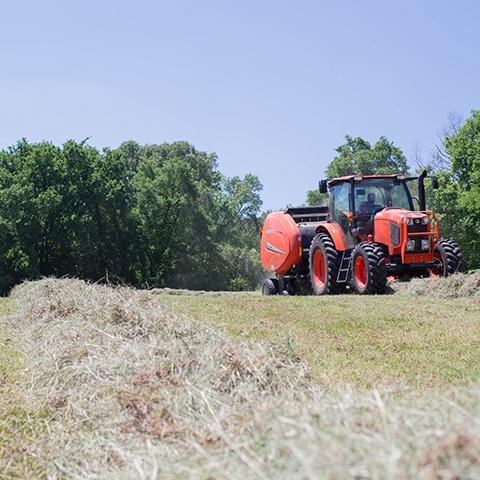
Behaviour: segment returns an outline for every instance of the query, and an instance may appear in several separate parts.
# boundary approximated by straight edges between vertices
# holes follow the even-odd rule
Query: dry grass
[[[426,280],[420,279],[413,279],[412,281],[404,283],[399,282],[394,284],[394,289],[397,294],[411,296],[426,296],[440,299],[449,298],[468,298],[471,300],[480,301],[480,271],[475,273],[467,274],[459,273],[450,277]]]
[[[33,452],[42,466],[22,476],[47,475],[51,478],[346,478],[416,478],[435,479],[476,478],[480,476],[479,450],[480,436],[480,391],[474,386],[414,400],[396,398],[387,389],[359,394],[346,391],[338,395],[325,394],[309,376],[305,366],[290,355],[267,344],[225,336],[212,327],[169,312],[158,297],[147,292],[88,285],[77,280],[46,280],[17,287],[11,297],[17,309],[7,320],[8,330],[15,331],[25,367],[17,380],[18,386],[25,394],[23,407],[34,413],[28,420],[33,427],[39,423],[39,415],[45,424],[44,433],[23,446]],[[6,460],[0,456],[0,468],[7,472]]]
[[[163,304],[147,292],[88,285],[76,280],[47,280],[16,287],[12,297],[17,309],[8,320],[9,328],[17,332],[26,367],[21,380],[33,394],[30,403],[39,411],[47,411],[50,418],[49,433],[35,448],[40,449],[47,473],[53,477],[62,476],[75,477],[96,476],[104,478],[107,472],[132,478],[144,475],[149,478],[154,471],[172,472],[177,470],[177,462],[186,455],[199,454],[206,448],[220,451],[220,458],[230,455],[227,446],[247,427],[246,416],[253,420],[256,409],[285,395],[285,400],[309,381],[305,367],[276,354],[270,346],[232,340],[210,328],[167,314]],[[194,473],[186,461],[182,468],[185,474]]]
[[[44,471],[43,466],[38,454],[37,445],[40,441],[45,429],[44,413],[42,409],[28,405],[26,387],[18,382],[21,377],[20,372],[23,366],[21,355],[17,348],[14,334],[0,321],[0,478],[20,477],[24,478],[41,476]],[[11,303],[6,299],[0,299],[0,315],[11,313]]]

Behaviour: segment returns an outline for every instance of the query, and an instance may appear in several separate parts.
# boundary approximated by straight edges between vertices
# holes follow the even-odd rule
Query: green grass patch
[[[395,385],[403,385],[415,392],[426,389],[478,380],[480,373],[480,303],[465,299],[440,300],[423,297],[349,295],[317,297],[264,297],[257,294],[231,295],[192,295],[172,296],[161,294],[164,301],[177,312],[212,324],[225,330],[230,334],[252,339],[266,340],[288,345],[292,352],[307,362],[315,378],[328,388],[337,389],[347,384],[359,389]]]
[[[47,414],[43,409],[39,410],[32,407],[26,402],[24,393],[17,383],[21,378],[21,370],[23,366],[22,357],[15,344],[14,332],[10,330],[4,321],[5,316],[11,312],[12,308],[9,299],[0,299],[0,479],[21,478],[46,478],[45,462],[38,454],[37,446],[46,430]]]

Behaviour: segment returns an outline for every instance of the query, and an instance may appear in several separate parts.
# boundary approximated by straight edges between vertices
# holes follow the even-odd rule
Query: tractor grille
[[[409,225],[407,228],[408,233],[419,233],[423,232],[428,233],[429,225],[423,225],[419,219],[417,223],[412,224],[414,225]],[[426,236],[421,235],[412,237],[415,241],[415,248],[413,253],[423,253],[421,246],[421,240],[430,238],[427,234]]]
[[[426,225],[424,225],[418,220],[419,223],[415,223],[412,225],[408,225],[408,227],[407,228],[409,233],[415,233],[424,232],[428,232],[428,224]]]

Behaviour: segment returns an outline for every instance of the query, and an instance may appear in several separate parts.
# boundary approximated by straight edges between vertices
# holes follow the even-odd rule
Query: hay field
[[[348,387],[357,391],[377,387],[391,387],[415,394],[425,389],[442,389],[450,385],[466,384],[480,378],[480,273],[472,275],[460,275],[432,281],[417,279],[407,283],[395,283],[391,295],[364,297],[356,294],[318,297],[314,296],[292,297],[284,296],[264,297],[260,295],[161,291],[156,292],[173,311],[204,321],[234,336],[256,340],[267,340],[283,346],[285,350],[305,361],[314,378],[326,389],[337,391]]]
[[[45,280],[18,286],[4,303],[0,332],[0,478],[283,478],[287,479],[342,478],[418,478],[433,479],[480,478],[480,391],[478,379],[480,317],[478,300],[471,296],[438,301],[416,292],[414,301],[403,291],[389,297],[263,298],[255,294],[221,295],[176,295],[94,285],[75,280]],[[324,343],[315,358],[322,358],[326,373],[300,349],[319,328]],[[391,375],[396,363],[387,363],[402,350],[399,379]],[[452,367],[441,367],[453,353]],[[422,375],[430,356],[433,367]],[[271,327],[283,314],[281,328]],[[418,362],[418,377],[412,374],[414,362]],[[453,366],[460,372],[448,375]],[[334,313],[342,319],[328,320]],[[343,359],[338,368],[333,360]],[[308,326],[301,338],[297,333]]]

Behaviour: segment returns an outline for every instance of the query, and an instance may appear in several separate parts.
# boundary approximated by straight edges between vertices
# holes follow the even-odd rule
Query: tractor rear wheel
[[[269,279],[265,279],[262,285],[262,295],[277,295],[278,291],[277,282],[275,282],[272,279],[268,278]]]
[[[334,243],[328,235],[324,233],[320,233],[315,236],[311,243],[309,253],[309,267],[310,279],[313,292],[316,295],[331,294],[335,294],[343,292],[345,288],[345,284],[337,283],[338,272],[340,261],[340,256],[338,252],[335,248]]]
[[[463,270],[464,265],[463,256],[459,247],[454,241],[448,240],[439,240],[434,247],[434,257],[437,261],[437,267],[430,269],[430,277],[434,278],[438,277],[449,276]]]
[[[352,275],[353,285],[356,291],[361,294],[376,294],[385,293],[387,286],[387,276],[385,268],[385,255],[380,245],[373,243],[368,243],[364,242],[357,245],[353,251],[352,256]]]

